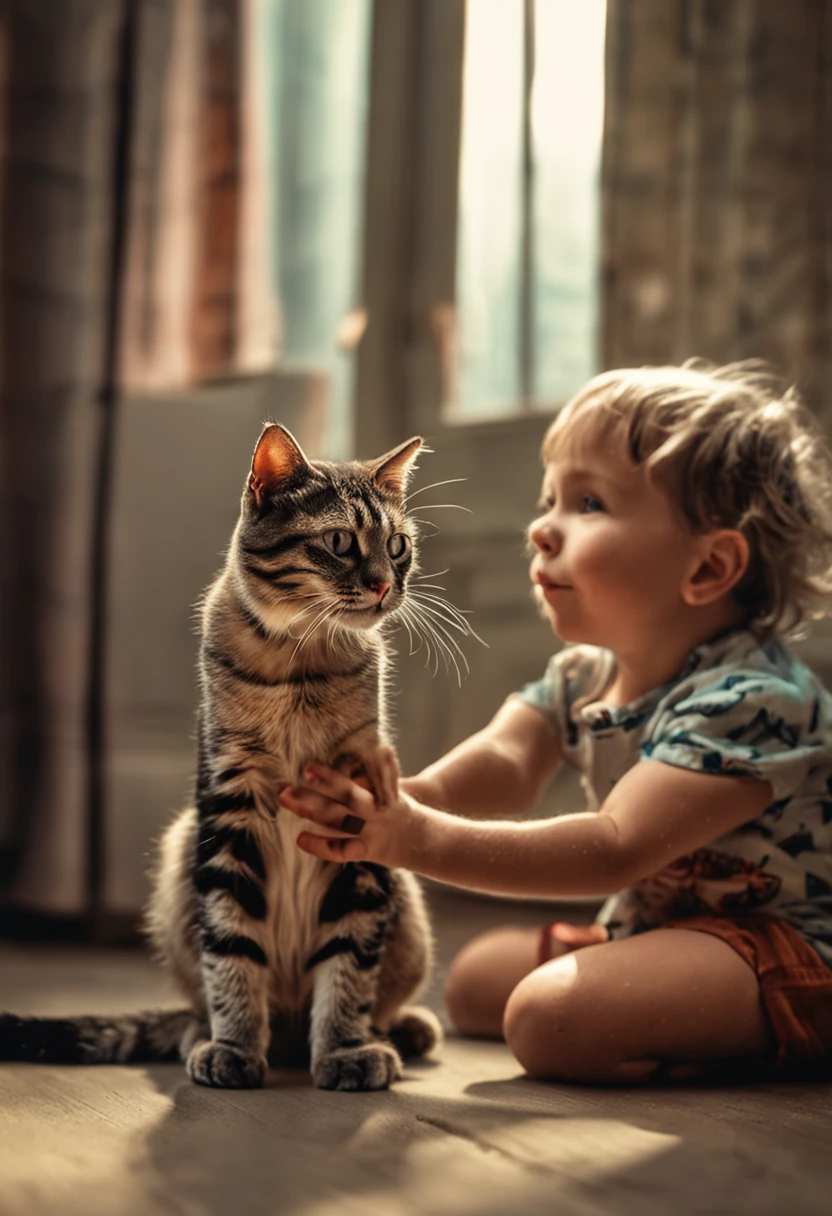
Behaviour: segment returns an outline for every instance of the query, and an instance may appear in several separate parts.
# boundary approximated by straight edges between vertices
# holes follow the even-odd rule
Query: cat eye
[[[395,534],[390,537],[387,546],[389,555],[394,560],[400,560],[408,555],[411,550],[411,542],[409,537],[404,534]]]
[[[351,553],[356,545],[355,535],[351,531],[340,529],[332,529],[322,534],[323,541],[333,554],[337,556],[346,556]]]

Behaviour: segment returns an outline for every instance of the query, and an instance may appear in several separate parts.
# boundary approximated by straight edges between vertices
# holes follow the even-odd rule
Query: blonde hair
[[[718,367],[701,360],[691,360],[680,366],[612,370],[594,377],[563,409],[547,431],[542,448],[544,463],[554,459],[577,440],[613,446],[646,472],[666,493],[688,527],[696,534],[726,527],[741,531],[751,550],[748,569],[734,590],[736,600],[748,613],[748,626],[763,642],[776,634],[800,636],[808,620],[827,614],[832,600],[832,457],[815,420],[792,387],[784,392],[776,373],[759,360]]]

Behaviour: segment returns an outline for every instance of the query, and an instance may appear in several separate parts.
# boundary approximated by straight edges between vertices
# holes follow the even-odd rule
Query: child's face
[[[660,636],[667,643],[686,612],[680,589],[695,562],[694,539],[674,514],[666,495],[638,468],[614,451],[580,444],[547,464],[540,505],[544,512],[530,527],[529,535],[536,551],[530,568],[537,601],[556,634],[565,641],[590,643],[621,652],[646,645]]]

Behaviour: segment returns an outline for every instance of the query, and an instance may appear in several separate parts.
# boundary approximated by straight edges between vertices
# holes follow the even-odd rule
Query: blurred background
[[[485,723],[509,692],[540,673],[554,642],[531,608],[522,539],[538,493],[540,437],[554,412],[592,373],[609,366],[762,356],[777,364],[828,424],[832,383],[832,8],[823,0],[322,0],[2,0],[0,18],[0,918],[6,933],[119,939],[136,931],[154,839],[187,795],[194,754],[194,602],[220,566],[262,419],[284,421],[312,456],[373,458],[416,432],[429,440],[417,485],[462,478],[424,494],[423,570],[434,571],[491,649],[465,644],[471,673],[461,686],[399,638],[395,709],[403,767],[412,772]],[[807,660],[832,683],[832,634],[819,628],[802,649]],[[577,805],[568,785],[543,810]]]

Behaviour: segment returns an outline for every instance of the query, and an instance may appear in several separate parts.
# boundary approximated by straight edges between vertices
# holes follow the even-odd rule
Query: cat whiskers
[[[301,609],[297,615],[287,627],[286,632],[286,637],[291,637],[293,642],[302,642],[306,631],[305,628],[303,633],[300,637],[292,632],[292,625],[299,623],[303,628],[305,621],[299,620],[308,613],[313,612],[323,604],[326,608],[331,601],[332,596],[323,595],[319,592],[308,605]],[[292,654],[292,659],[297,651],[297,645]],[[289,665],[291,665],[291,659],[289,659]],[[287,597],[291,600],[292,596]]]
[[[457,509],[473,515],[473,510],[459,504],[448,503],[444,504],[420,504],[420,509]],[[429,526],[435,529],[434,535],[438,534],[441,530],[437,524],[431,520],[410,514],[407,519],[420,524]]]
[[[322,598],[326,601],[323,608],[307,628],[293,651],[286,668],[287,674],[291,669],[295,658],[298,653],[309,640],[317,628],[332,615],[333,610],[337,608],[338,602],[331,594]]]
[[[411,585],[417,585],[419,590],[432,589],[443,591],[447,591],[445,587],[441,585],[426,582],[426,578],[439,577],[449,572],[448,569],[429,575],[423,575],[416,578],[411,578]],[[457,610],[461,612],[464,610]]]
[[[485,647],[489,648],[488,644],[478,635],[466,618],[470,613],[466,610],[459,609],[443,596],[431,595],[427,593],[428,589],[444,591],[444,586],[425,582],[429,578],[440,577],[449,572],[449,568],[435,573],[422,575],[413,580],[409,594],[411,598],[415,598],[429,601],[434,611],[447,613],[453,620],[448,622],[454,624],[463,634],[472,636]]]
[[[433,674],[436,675],[438,671],[439,652],[437,648],[435,656],[428,637],[421,630],[422,621],[415,613],[411,605],[402,605],[397,612],[397,619],[401,620],[407,630],[411,644],[410,655],[416,654],[424,644],[427,656],[425,665],[426,669],[430,667],[431,662],[435,660]],[[413,642],[413,634],[414,630],[418,639],[418,645],[414,647]]]
[[[419,646],[415,646],[413,632],[406,610],[406,605],[402,605],[397,610],[394,621],[400,619],[404,627],[408,634],[410,645],[409,655],[411,656],[418,652],[423,640],[419,634]]]
[[[289,594],[275,597],[263,602],[269,608],[288,603],[296,603],[301,600],[311,599],[313,602],[307,605],[300,610],[298,614],[298,618],[314,608],[316,601],[322,602],[323,598],[318,592],[305,595]],[[255,616],[258,616],[257,611],[248,603],[249,611],[253,612]],[[288,631],[290,636],[295,636],[291,634],[291,625]],[[261,620],[262,624],[267,624]],[[197,619],[201,619],[198,615]]]
[[[431,629],[435,640],[447,654],[457,671],[458,683],[461,688],[462,677],[455,655],[459,656],[465,668],[466,675],[470,674],[470,668],[466,657],[457,641],[445,626],[446,624],[459,629],[465,635],[465,630],[446,616],[425,603],[412,605],[416,610],[423,615],[423,620],[426,627]]]
[[[474,514],[471,509],[460,504],[450,503],[438,504],[420,504],[419,509],[427,510],[436,509],[458,509],[470,514]],[[438,535],[441,530],[439,526],[433,520],[409,514],[408,519],[418,524],[428,526],[434,529],[432,536]],[[451,479],[454,480],[466,480],[464,479]],[[438,485],[447,483],[436,483]]]
[[[404,499],[405,506],[414,497],[428,490],[449,484],[453,484],[467,481],[467,478],[453,478],[435,482],[414,491]],[[449,503],[445,504],[421,504],[419,509],[458,509],[469,513],[473,513],[470,509],[459,504]],[[438,534],[440,530],[434,521],[409,514],[409,519],[418,524],[429,526],[435,529],[434,535]]]
[[[345,637],[342,630],[338,628],[340,620],[345,616],[348,610],[347,605],[342,605],[333,615],[327,632],[326,643],[328,647],[342,650],[345,654],[349,654],[349,648]]]
[[[439,658],[443,659],[447,672],[452,664],[457,674],[458,682],[461,687],[462,675],[457,657],[461,659],[467,674],[471,671],[466,658],[456,639],[446,626],[455,629],[464,636],[472,636],[483,645],[488,646],[473,629],[460,610],[444,598],[411,589],[407,604],[400,608],[399,613],[411,638],[411,654],[414,653],[410,625],[414,629],[426,647],[427,654],[426,667],[433,661],[434,675],[438,674]]]
[[[462,674],[456,659],[455,650],[462,655],[456,643],[452,647],[445,639],[440,632],[441,626],[437,628],[436,624],[425,614],[423,608],[411,602],[409,609],[414,627],[418,629],[425,642],[428,654],[426,667],[433,658],[433,675],[437,676],[440,657],[448,673],[452,664],[456,672],[459,686],[461,686]],[[467,664],[463,656],[463,660],[467,670]],[[431,654],[431,643],[433,650]]]
[[[466,507],[460,504],[446,503],[448,504],[420,504],[419,509],[458,509],[470,514],[474,513],[472,509]],[[415,518],[417,517],[409,516],[409,518]]]
[[[443,597],[432,595],[419,591],[414,591],[410,594],[418,600],[426,601],[425,608],[441,617],[466,636],[470,635],[486,648],[490,648],[486,642],[478,635],[466,618],[469,613],[465,610],[461,610]]]
[[[296,620],[300,620],[302,616],[323,604],[331,603],[332,597],[329,593],[319,593],[313,596],[299,597],[288,596],[277,602],[287,602],[303,598],[311,598],[312,602],[300,610],[297,615]],[[297,636],[291,632],[291,623],[287,629],[288,636],[294,640],[297,640]]]
[[[465,482],[469,478],[453,478],[435,482],[420,488],[407,495],[404,500],[405,504],[414,497],[433,488],[437,488],[443,485]]]
[[[416,576],[411,575],[410,582],[413,583],[422,583],[429,578],[440,577],[450,572],[450,568],[446,568],[441,571],[429,573],[423,573]]]

